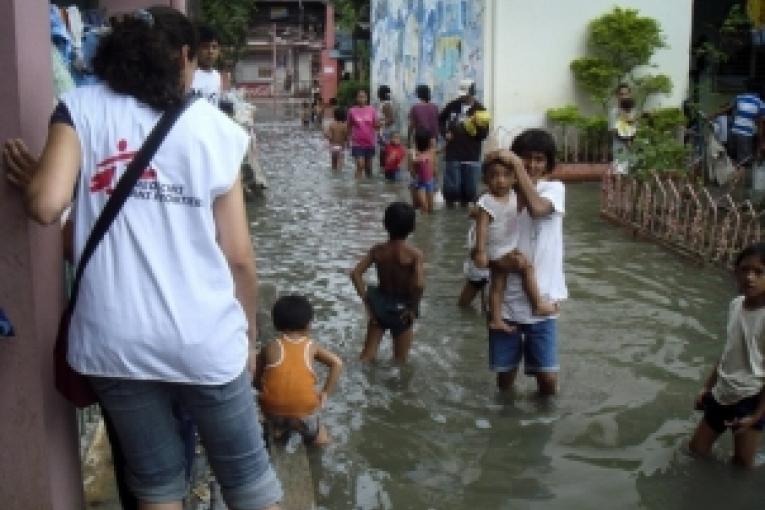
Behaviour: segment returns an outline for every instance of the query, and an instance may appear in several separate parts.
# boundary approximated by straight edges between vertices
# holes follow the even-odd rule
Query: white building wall
[[[661,97],[657,105],[666,106],[680,106],[687,93],[693,0],[634,0],[617,3],[611,0],[488,0],[484,27],[485,55],[485,99],[493,114],[494,125],[514,133],[523,128],[544,125],[546,109],[570,104],[587,105],[588,99],[577,92],[569,66],[571,61],[586,55],[585,42],[588,23],[617,6],[639,9],[640,15],[655,18],[662,27],[668,47],[657,51],[651,61],[658,66],[650,72],[668,74],[672,79],[674,87],[671,95]]]

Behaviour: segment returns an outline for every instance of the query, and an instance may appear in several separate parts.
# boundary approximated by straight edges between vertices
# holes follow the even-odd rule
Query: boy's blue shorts
[[[429,180],[431,181],[418,181],[417,184],[417,189],[419,190],[423,190],[429,193],[433,193],[435,189],[435,185],[433,180]]]
[[[704,420],[713,430],[719,434],[723,433],[729,427],[725,424],[737,418],[741,418],[753,414],[757,409],[759,402],[759,395],[748,397],[729,405],[721,405],[709,391],[703,396],[702,403],[704,410]],[[758,431],[762,431],[765,426],[765,417],[756,422],[751,428]]]
[[[515,370],[519,365],[522,358],[524,362],[524,371],[528,376],[541,372],[559,372],[559,365],[557,355],[557,334],[556,319],[548,319],[540,322],[529,324],[516,324],[505,321],[511,325],[515,325],[517,329],[512,333],[496,330],[489,330],[489,361],[490,369],[495,372],[509,372]]]

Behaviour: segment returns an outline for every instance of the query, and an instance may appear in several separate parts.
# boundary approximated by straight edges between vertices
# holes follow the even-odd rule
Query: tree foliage
[[[598,103],[604,106],[608,99],[615,85],[619,80],[621,76],[620,70],[604,60],[598,58],[586,57],[571,62],[570,67],[579,86],[594,99]]]
[[[335,0],[334,4],[338,26],[344,30],[352,32],[360,21],[368,18],[368,13],[370,9],[370,0]]]
[[[370,0],[335,0],[334,4],[337,23],[339,28],[351,34],[353,38],[353,47],[354,79],[364,81],[368,80],[370,63],[370,57],[368,43],[362,44],[354,37],[358,24],[362,21],[370,19]]]
[[[588,56],[571,61],[570,67],[577,84],[605,112],[616,86],[620,83],[627,83],[631,86],[639,111],[643,111],[647,98],[656,94],[669,94],[673,87],[671,78],[664,74],[636,73],[637,68],[651,66],[651,59],[655,51],[666,46],[661,27],[655,19],[640,16],[638,10],[617,8],[589,22],[587,41]],[[685,123],[682,113],[675,108],[645,112],[640,118],[636,136],[632,143],[630,151],[630,171],[639,176],[654,170],[683,170],[689,153],[680,140],[679,129]],[[576,128],[586,137],[601,137],[608,133],[608,124],[603,115],[589,116],[582,114],[577,106],[569,105],[565,107],[547,110],[547,117],[553,123],[568,128]]]
[[[686,121],[682,113],[678,108],[662,108],[645,114],[642,119],[630,152],[630,172],[640,177],[647,177],[651,172],[656,171],[668,173],[684,173],[687,164],[690,148],[679,141],[680,137],[679,131]]]
[[[217,32],[224,49],[223,60],[232,65],[236,60],[241,50],[246,44],[246,39],[251,16],[255,9],[256,0],[200,0],[200,9],[201,21],[211,26]]]
[[[632,69],[639,66],[648,65],[653,54],[658,49],[666,46],[659,23],[653,18],[639,16],[639,11],[632,9],[624,9],[617,7],[612,11],[592,21],[589,26],[590,33],[588,43],[591,50],[595,55],[619,70],[622,76],[629,74]]]
[[[577,82],[590,96],[595,102],[605,108],[615,86],[621,81],[632,82],[635,86],[638,99],[644,101],[647,96],[657,93],[667,93],[671,91],[671,80],[666,75],[654,75],[649,79],[642,79],[632,75],[637,67],[650,65],[651,58],[656,50],[666,46],[661,28],[658,22],[652,18],[640,16],[638,10],[617,8],[590,22],[588,29],[587,47],[589,56],[572,61],[571,68]],[[644,82],[646,86],[645,90],[640,90]]]

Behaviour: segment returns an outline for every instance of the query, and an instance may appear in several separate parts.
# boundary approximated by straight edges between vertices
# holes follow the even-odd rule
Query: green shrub
[[[367,91],[370,102],[372,97],[370,93],[369,83],[365,81],[349,80],[340,81],[337,93],[337,98],[338,106],[348,108],[356,104],[356,96],[359,89],[363,89]]]
[[[630,159],[630,172],[640,177],[645,177],[652,171],[676,173],[685,173],[691,148],[684,145],[679,135],[679,130],[685,123],[685,118],[681,110],[677,108],[662,108],[643,115],[638,126],[637,133],[632,143]]]
[[[576,105],[567,105],[559,108],[551,108],[546,111],[546,115],[549,121],[555,124],[558,124],[562,126],[581,126],[583,119],[583,117]]]

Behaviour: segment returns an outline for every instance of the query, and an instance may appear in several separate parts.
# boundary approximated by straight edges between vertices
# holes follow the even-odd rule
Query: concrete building
[[[247,39],[247,45],[234,71],[234,78],[238,86],[247,87],[253,97],[309,97],[316,80],[325,101],[336,94],[338,77],[336,60],[330,55],[335,46],[333,5],[325,0],[284,0],[258,2]]]
[[[419,83],[431,85],[435,102],[441,104],[455,97],[458,83],[463,78],[474,78],[478,87],[478,96],[492,112],[494,126],[513,132],[525,127],[544,125],[546,109],[570,104],[587,105],[588,100],[576,90],[569,63],[586,54],[585,44],[588,22],[618,6],[638,9],[641,15],[656,18],[663,30],[668,46],[654,54],[655,71],[670,75],[674,84],[673,94],[658,99],[661,105],[680,106],[687,93],[693,0],[591,0],[587,1],[547,0],[532,2],[525,0],[428,0],[416,3],[400,0],[372,0],[372,89],[384,83],[392,86],[403,113],[414,100],[414,86]],[[405,28],[400,36],[395,31]]]

